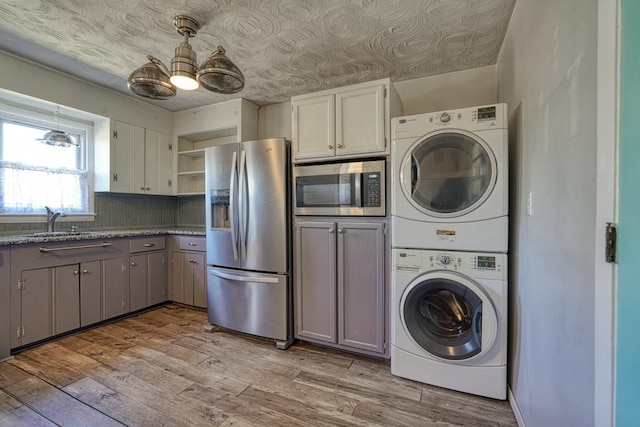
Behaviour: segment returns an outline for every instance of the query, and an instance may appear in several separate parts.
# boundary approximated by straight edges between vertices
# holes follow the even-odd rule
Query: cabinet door
[[[185,295],[183,278],[185,273],[184,272],[184,253],[175,251],[171,255],[172,268],[171,287],[172,285],[171,294],[171,300],[175,302],[185,303]]]
[[[156,193],[163,195],[173,195],[177,194],[177,191],[173,184],[175,179],[174,176],[174,155],[173,146],[170,135],[158,132],[157,141],[157,189]]]
[[[183,281],[183,304],[194,305],[194,267],[195,261],[192,253],[182,253],[181,260],[183,264],[182,271],[183,269],[182,283]]]
[[[296,333],[298,337],[306,337],[333,343],[337,343],[336,332],[336,253],[335,222],[310,222],[302,221],[296,223],[295,232],[295,249],[296,315]]]
[[[384,304],[385,246],[384,223],[338,223],[338,323],[339,327],[338,338],[340,344],[381,353],[384,352],[384,323],[385,315]]]
[[[145,128],[144,159],[144,192],[148,194],[160,194],[158,188],[158,161],[159,139],[159,132]]]
[[[53,333],[54,335],[66,332],[80,327],[80,275],[79,264],[74,264],[53,268],[54,275],[53,298]]]
[[[147,255],[147,273],[148,303],[149,306],[161,303],[167,300],[167,273],[166,252],[155,252]]]
[[[324,95],[292,100],[292,147],[294,160],[328,157],[334,156],[335,150],[335,115],[334,94]]]
[[[336,93],[336,155],[354,155],[372,153],[383,153],[386,149],[385,132],[384,85],[380,84],[370,87],[340,92]]]
[[[111,142],[111,157],[112,165],[110,178],[111,182],[110,191],[128,193],[130,190],[130,168],[131,162],[130,153],[130,149],[132,142],[132,128],[136,127],[126,123],[115,121],[115,134],[112,135]]]
[[[102,313],[102,264],[99,260],[80,264],[80,326],[84,327],[104,320]]]
[[[185,255],[191,271],[191,274],[193,286],[193,305],[197,307],[207,308],[206,281],[206,274],[205,255],[200,253],[189,253]]]
[[[127,263],[128,258],[121,257],[103,261],[103,311],[105,319],[112,318],[129,312],[129,275]]]
[[[130,159],[130,168],[129,172],[130,180],[130,187],[128,191],[132,193],[144,193],[146,188],[145,183],[145,129],[140,127],[131,125],[131,140],[129,153]]]
[[[129,291],[130,311],[134,311],[145,308],[148,306],[147,265],[147,255],[143,254],[141,254],[130,257],[129,278]]]
[[[21,277],[23,288],[20,292],[21,294],[21,319],[22,335],[21,340],[18,345],[26,345],[48,337],[52,336],[53,332],[52,323],[52,276],[53,270],[50,268],[42,268],[33,270],[23,271]]]

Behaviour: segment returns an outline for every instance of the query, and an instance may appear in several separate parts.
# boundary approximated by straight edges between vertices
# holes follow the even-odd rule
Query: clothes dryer
[[[391,371],[394,375],[450,389],[498,399],[505,399],[507,390],[507,312],[508,306],[507,255],[502,253],[459,252],[419,250],[393,249],[391,316]]]
[[[492,105],[401,117],[392,119],[391,190],[392,246],[404,248],[506,252],[508,245],[508,160],[507,109],[506,104]]]

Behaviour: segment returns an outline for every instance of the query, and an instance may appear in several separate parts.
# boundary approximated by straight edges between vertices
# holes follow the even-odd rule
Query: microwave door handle
[[[247,253],[246,243],[247,235],[247,202],[246,197],[247,195],[246,153],[243,149],[240,154],[239,179],[238,191],[240,196],[239,199],[239,221],[240,249],[241,259],[246,259]]]
[[[234,221],[235,216],[237,193],[238,189],[236,184],[237,178],[237,154],[234,150],[232,157],[232,161],[230,177],[230,189],[229,212],[229,216],[230,230],[233,249],[234,259],[238,259],[237,234],[237,224],[235,220]]]
[[[356,173],[358,174],[354,174],[355,184],[354,188],[355,196],[355,205],[358,209],[363,207],[362,200],[361,185],[363,177],[363,173]]]

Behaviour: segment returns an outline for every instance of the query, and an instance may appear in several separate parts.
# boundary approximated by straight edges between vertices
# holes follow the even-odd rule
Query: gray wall
[[[597,152],[597,54],[598,0],[519,0],[516,4],[497,67],[498,101],[509,104],[511,184],[510,235],[510,338],[509,379],[518,414],[527,426],[593,426],[595,398],[594,322],[595,296],[594,261],[599,250],[597,236],[605,229],[596,222]],[[528,193],[532,194],[532,211],[527,213]]]

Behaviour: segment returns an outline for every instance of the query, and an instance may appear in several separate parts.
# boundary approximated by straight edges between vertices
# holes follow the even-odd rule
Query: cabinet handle
[[[140,187],[141,190],[145,190],[145,187]]]
[[[190,242],[187,244],[190,246],[194,246],[192,247],[198,246],[198,243]]]
[[[341,149],[345,147],[341,144],[338,144],[337,147],[339,149]]]
[[[56,248],[51,248],[44,246],[39,248],[39,251],[43,253],[71,250],[94,248],[102,247],[103,248],[112,246],[112,244],[108,242],[102,242],[98,244],[75,246],[62,247]]]
[[[131,262],[131,266],[135,266],[136,265],[135,262]]]
[[[146,190],[149,191],[150,191],[150,187],[146,187]]]
[[[333,145],[328,145],[328,149],[332,150],[334,148]]]
[[[84,269],[82,272],[82,273],[87,274],[89,272],[88,269]]]
[[[190,264],[191,263],[197,264],[197,261],[195,260],[189,260]]]
[[[338,233],[344,233],[344,229],[340,228],[338,229]]]
[[[334,229],[332,228],[331,227],[328,231],[330,232],[328,233],[334,233]]]
[[[78,270],[74,270],[73,274],[76,275],[79,273]]]
[[[151,247],[155,246],[155,243],[147,243],[142,246],[144,247]]]

